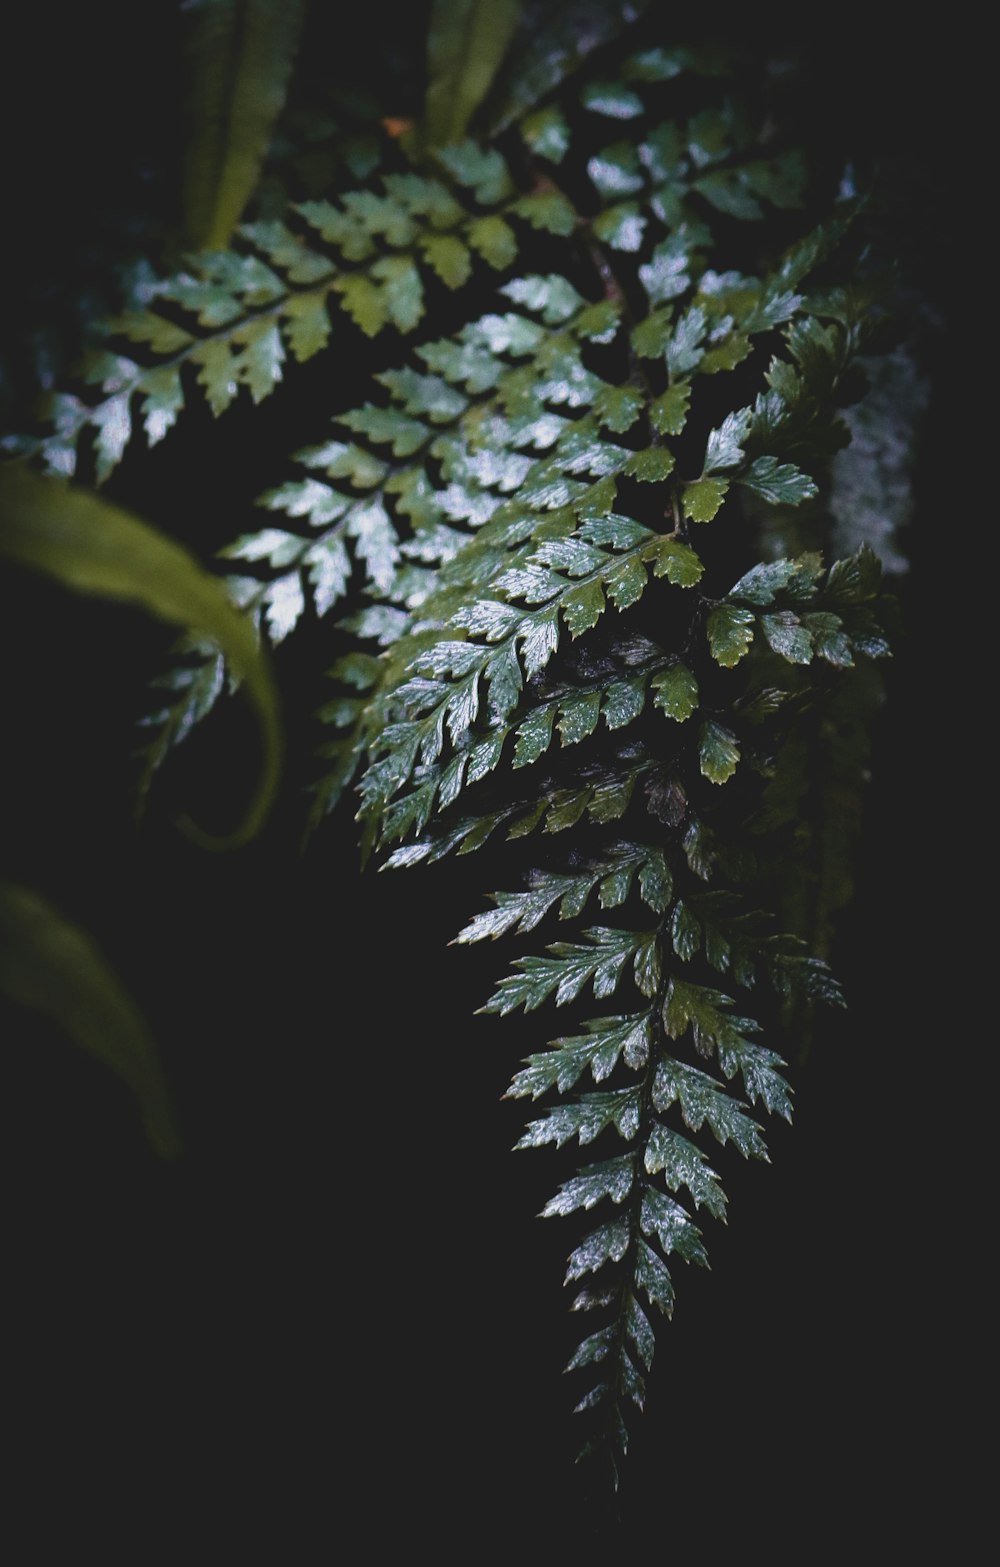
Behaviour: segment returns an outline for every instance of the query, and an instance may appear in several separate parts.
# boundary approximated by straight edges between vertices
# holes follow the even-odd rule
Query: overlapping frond
[[[579,1223],[566,1277],[597,1324],[572,1357],[593,1445],[621,1459],[629,1404],[642,1406],[655,1343],[651,1314],[673,1312],[675,1262],[707,1262],[697,1211],[724,1220],[726,1150],[766,1160],[763,1115],[792,1116],[782,1027],[814,1003],[842,1000],[825,961],[829,920],[842,895],[837,859],[856,801],[872,663],[889,653],[878,558],[856,532],[841,560],[828,547],[847,503],[833,496],[834,460],[850,438],[839,411],[861,392],[853,366],[879,319],[852,196],[816,201],[803,156],[782,137],[775,76],[755,84],[742,105],[717,57],[647,43],[547,77],[530,102],[497,111],[497,139],[430,148],[409,168],[396,147],[362,187],[304,201],[242,227],[235,249],[194,257],[182,272],[152,284],[87,370],[94,396],[63,396],[39,450],[47,467],[72,474],[82,437],[94,443],[98,482],[112,473],[138,420],[159,441],[197,383],[218,414],[246,387],[256,402],[274,390],[288,355],[301,361],[328,347],[338,309],[369,337],[391,328],[395,368],[378,370],[356,406],[336,411],[329,440],[301,449],[260,502],[271,516],[223,550],[230,595],[273,646],[326,616],[339,632],[314,822],[354,784],[364,844],[393,869],[472,852],[503,834],[511,846],[512,882],[459,931],[460,944],[548,931],[552,939],[513,958],[485,1012],[612,1005],[526,1055],[508,1097],[548,1100],[517,1146],[601,1144],[543,1210]],[[152,725],[151,768],[211,709],[227,682],[218,653],[192,644]],[[459,324],[443,332],[427,307],[441,285]]]

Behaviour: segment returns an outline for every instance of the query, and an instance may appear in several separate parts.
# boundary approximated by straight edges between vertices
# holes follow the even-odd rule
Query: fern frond
[[[814,100],[783,39],[781,60],[764,57],[759,17],[745,28],[750,54],[674,46],[665,10],[638,0],[437,0],[366,20],[346,53],[336,18],[311,6],[196,4],[225,22],[225,72],[205,61],[210,103],[255,104],[235,181],[223,141],[196,143],[187,161],[206,176],[189,239],[221,246],[179,256],[164,211],[137,221],[123,250],[157,255],[116,295],[110,268],[80,312],[98,338],[78,369],[40,368],[47,403],[4,448],[65,479],[77,500],[101,485],[131,504],[147,464],[153,487],[175,457],[182,471],[156,498],[162,524],[179,501],[189,542],[214,557],[214,573],[194,572],[214,615],[168,615],[183,637],[149,704],[140,790],[193,730],[232,742],[212,786],[242,771],[245,745],[218,710],[243,679],[256,693],[271,751],[249,827],[272,797],[278,755],[269,669],[285,692],[293,780],[311,766],[294,749],[308,728],[315,743],[311,829],[349,795],[365,861],[389,870],[436,866],[393,940],[379,932],[380,973],[401,985],[428,904],[471,888],[450,920],[457,964],[484,966],[478,1029],[516,1041],[495,1088],[540,1218],[561,1221],[572,1317],[558,1325],[584,1452],[606,1454],[616,1475],[653,1373],[659,1318],[699,1303],[687,1269],[723,1259],[715,1222],[743,1221],[790,1120],[817,1008],[844,1005],[830,962],[866,787],[868,734],[895,628],[881,568],[899,569],[917,380],[893,337],[879,255],[885,215],[854,193],[851,152],[833,147],[833,90]],[[255,95],[239,51],[273,25],[284,45],[262,67],[267,94]],[[435,1075],[455,1125],[469,1126],[468,1060]],[[301,978],[326,971],[287,927]],[[671,1412],[664,1434],[682,1456],[693,1426]],[[56,504],[41,518],[61,559],[66,546]],[[273,948],[233,933],[234,964]],[[148,570],[117,596],[154,603]],[[240,896],[270,863],[266,847],[245,867]],[[229,447],[212,420],[242,403]],[[233,458],[217,490],[213,449],[220,439]],[[703,1396],[698,1346],[677,1344]],[[163,440],[188,417],[198,447]],[[481,1184],[468,1186],[468,1214],[483,1217]],[[858,47],[829,33],[838,66]],[[35,501],[18,524],[38,545]],[[302,48],[289,75],[294,26],[303,18]],[[518,1309],[536,1348],[540,1323]],[[192,539],[200,508],[212,534]],[[269,899],[288,911],[285,883]]]
[[[70,476],[77,470],[79,444],[86,436],[94,445],[96,482],[105,481],[123,457],[138,417],[152,446],[176,423],[193,377],[216,416],[228,409],[244,386],[255,403],[267,397],[282,378],[288,353],[301,363],[327,346],[338,307],[369,337],[390,326],[407,335],[425,316],[425,283],[432,274],[452,290],[467,282],[477,258],[493,269],[505,268],[517,252],[516,230],[521,223],[546,232],[565,232],[574,215],[563,197],[541,202],[517,193],[503,158],[469,143],[441,151],[439,175],[386,171],[380,187],[344,192],[339,199],[296,202],[283,219],[246,223],[239,229],[240,248],[190,255],[181,271],[144,286],[142,304],[107,323],[107,347],[89,353],[80,376],[95,394],[56,393],[42,410],[52,432],[37,439],[18,441],[18,450],[33,452],[48,470]]]
[[[555,1040],[547,1051],[531,1056],[508,1090],[510,1097],[536,1097],[553,1089],[566,1096],[587,1072],[599,1083],[625,1072],[625,1085],[608,1091],[580,1093],[561,1102],[528,1126],[517,1147],[561,1146],[575,1137],[584,1145],[614,1129],[627,1151],[582,1167],[543,1208],[542,1217],[564,1216],[612,1203],[620,1213],[585,1233],[568,1258],[567,1284],[597,1273],[598,1284],[577,1294],[573,1309],[599,1312],[605,1325],[588,1334],[570,1359],[567,1371],[589,1371],[590,1386],[576,1406],[587,1414],[593,1431],[583,1452],[605,1446],[619,1460],[628,1444],[623,1405],[631,1401],[642,1407],[655,1347],[655,1333],[640,1299],[670,1317],[675,1296],[668,1258],[707,1265],[700,1229],[675,1194],[685,1190],[694,1205],[725,1221],[727,1200],[718,1177],[700,1147],[666,1120],[676,1105],[686,1130],[697,1135],[706,1126],[722,1146],[731,1141],[745,1157],[767,1158],[759,1124],[712,1077],[671,1054],[667,1042],[680,1040],[691,1022],[695,1046],[702,1055],[715,1055],[726,1078],[741,1068],[746,1097],[786,1116],[790,1113],[786,1086],[778,1073],[780,1058],[745,1039],[756,1027],[752,1020],[728,1015],[729,999],[668,977],[659,960],[668,961],[661,935],[654,933],[637,947],[623,936],[604,942],[605,950],[645,952],[639,972],[652,1003],[642,1012],[589,1021],[586,1034]],[[568,949],[549,961],[561,967],[570,989],[556,1001],[568,1001],[578,985],[579,954]],[[539,973],[522,960],[525,978]],[[505,1002],[503,985],[495,1002],[502,1011]],[[614,987],[614,975],[604,979],[605,992]]]
[[[330,439],[295,454],[296,472],[260,497],[275,519],[226,547],[231,592],[274,645],[343,605],[336,627],[351,640],[329,668],[337,690],[318,715],[329,730],[314,819],[356,784],[364,847],[395,869],[471,853],[503,835],[513,857],[531,836],[534,862],[457,933],[460,945],[570,926],[540,951],[522,950],[481,1011],[502,1015],[605,1001],[615,1008],[527,1055],[507,1097],[553,1096],[517,1146],[600,1142],[596,1159],[563,1181],[544,1217],[597,1214],[572,1245],[566,1282],[597,1276],[573,1304],[600,1317],[569,1363],[590,1380],[579,1402],[596,1444],[618,1461],[627,1441],[626,1406],[642,1405],[655,1342],[649,1311],[673,1312],[673,1259],[705,1265],[706,1248],[689,1206],[723,1220],[728,1199],[704,1143],[767,1160],[761,1116],[792,1117],[784,1057],[802,1050],[809,1007],[843,1000],[824,959],[830,912],[841,893],[833,868],[857,798],[859,721],[871,664],[889,652],[879,563],[866,544],[831,562],[831,465],[849,437],[838,411],[858,395],[851,371],[880,315],[860,258],[861,203],[843,199],[818,223],[802,157],[783,142],[764,103],[737,110],[718,60],[654,47],[585,69],[550,102],[513,121],[501,147],[473,141],[437,149],[421,169],[385,171],[362,191],[300,203],[286,220],[246,226],[240,252],[211,259],[162,290],[139,330],[160,352],[202,365],[219,409],[236,393],[246,320],[259,323],[262,360],[243,377],[265,395],[288,345],[301,358],[325,346],[336,298],[364,331],[417,332],[430,273],[454,294],[455,330],[421,336],[352,408],[336,413]],[[171,677],[179,699],[163,714],[154,759],[209,709],[223,682],[206,666]],[[804,800],[835,786],[843,796],[817,831],[802,822]],[[168,306],[190,319],[185,343],[165,337]],[[501,275],[494,295],[475,257]]]
[[[792,245],[763,279],[706,266],[712,235],[703,202],[687,209],[711,165],[784,207],[796,203],[803,172],[796,158],[745,162],[748,138],[725,104],[682,125],[639,119],[641,140],[617,142],[584,162],[599,210],[584,220],[547,177],[539,190],[518,193],[500,153],[468,142],[435,154],[448,183],[416,173],[383,175],[382,189],[302,205],[300,214],[350,262],[368,261],[380,246],[421,249],[449,236],[447,283],[460,287],[469,271],[450,242],[470,220],[456,196],[499,209],[474,221],[466,237],[490,235],[492,264],[507,266],[520,245],[511,216],[567,237],[594,301],[559,273],[516,277],[502,289],[517,310],[483,316],[455,335],[417,348],[420,370],[407,367],[378,377],[390,399],[341,416],[350,433],[366,443],[369,465],[395,459],[377,499],[368,506],[312,479],[271,491],[264,501],[325,529],[312,543],[279,529],[243,537],[228,552],[282,573],[248,597],[277,641],[292,631],[310,596],[321,615],[343,594],[350,576],[345,541],[354,527],[371,538],[369,583],[383,603],[346,623],[361,634],[400,643],[378,686],[379,716],[326,748],[334,765],[317,790],[317,815],[337,800],[387,717],[392,688],[452,657],[462,669],[445,674],[454,690],[391,730],[398,744],[366,777],[365,809],[380,811],[407,782],[414,766],[429,767],[444,726],[455,740],[482,694],[498,713],[515,715],[519,688],[542,670],[559,644],[559,619],[574,638],[596,626],[608,601],[625,610],[641,598],[650,571],[687,586],[703,569],[681,534],[687,522],[714,517],[732,482],[769,501],[795,505],[815,494],[813,478],[769,450],[777,442],[805,454],[820,392],[832,392],[859,325],[823,329],[796,288],[844,237],[849,211]],[[775,358],[757,401],[708,432],[700,474],[680,479],[666,438],[685,434],[694,378],[735,367],[756,338],[784,325],[792,361]],[[641,222],[669,228],[634,274],[648,313],[639,320],[600,254],[628,248],[606,220],[624,186],[643,197]],[[247,229],[287,280],[319,283],[301,297],[316,300],[334,286],[326,263],[279,223]],[[549,716],[564,741],[590,722],[587,702],[574,697],[579,726],[568,713],[532,714],[515,727],[519,765],[540,753]],[[504,736],[495,733],[486,749],[440,770],[445,803],[499,762]],[[685,69],[707,69],[697,57],[643,55],[628,63],[623,77],[646,92]],[[485,634],[489,645],[466,667],[461,649],[428,649],[428,628],[438,620],[459,640]],[[734,764],[725,737],[704,731],[706,762],[721,778]],[[389,830],[427,821],[425,775],[418,803],[394,805]],[[603,350],[628,357],[623,380],[594,373],[584,355]],[[612,113],[606,91],[582,87],[584,112],[604,118]],[[609,725],[625,721],[630,698],[625,687],[604,713]],[[488,584],[494,597],[467,604],[471,584]],[[571,138],[559,153],[560,178],[570,177]],[[808,389],[794,366],[811,353]],[[619,496],[651,492],[624,513]],[[477,546],[461,548],[466,528],[478,529]],[[344,705],[330,703],[323,711],[342,724]],[[405,560],[388,587],[389,564]]]

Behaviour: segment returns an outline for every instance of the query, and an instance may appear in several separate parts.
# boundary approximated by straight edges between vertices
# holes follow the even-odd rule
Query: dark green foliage
[[[849,435],[839,411],[859,393],[851,366],[879,323],[860,205],[816,181],[782,126],[780,80],[665,41],[661,18],[627,37],[627,7],[602,6],[593,59],[553,23],[499,67],[514,8],[436,4],[424,119],[401,139],[372,131],[360,164],[356,147],[329,188],[251,213],[229,249],[200,252],[146,284],[84,364],[82,385],[51,398],[47,431],[16,446],[51,473],[109,479],[142,422],[150,445],[167,435],[197,385],[217,415],[242,394],[268,398],[293,363],[335,351],[339,330],[385,342],[370,381],[331,400],[329,439],[296,450],[259,502],[271,516],[222,550],[227,591],[261,643],[275,646],[325,620],[332,649],[312,827],[353,787],[363,849],[394,870],[504,842],[511,883],[458,932],[459,944],[537,932],[481,1010],[517,1018],[531,1043],[534,1012],[551,1005],[596,1012],[526,1055],[507,1097],[548,1099],[517,1147],[599,1145],[542,1210],[576,1223],[566,1274],[593,1326],[571,1358],[591,1450],[622,1458],[629,1405],[642,1407],[656,1340],[651,1316],[673,1313],[678,1263],[706,1265],[706,1245],[691,1209],[724,1221],[727,1147],[765,1161],[764,1116],[792,1117],[786,1062],[797,1060],[810,1004],[842,999],[824,960],[863,768],[863,730],[875,685],[870,665],[889,652],[878,558],[861,537],[839,561],[829,551],[838,505],[832,475]],[[150,720],[146,778],[247,669],[194,620],[178,667],[159,682],[170,694]]]

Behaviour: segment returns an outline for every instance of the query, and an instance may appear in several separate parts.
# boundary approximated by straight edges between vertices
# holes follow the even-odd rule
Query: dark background
[[[353,824],[345,809],[300,856],[318,645],[288,648],[290,778],[265,837],[236,855],[205,854],[175,828],[181,810],[219,831],[234,822],[255,761],[253,725],[237,703],[176,756],[135,833],[133,726],[172,639],[130,611],[83,601],[9,571],[0,591],[6,757],[1,874],[39,889],[95,935],[154,1024],[186,1148],[169,1166],[147,1153],[129,1094],[44,1022],[6,1008],[1,1060],[11,1428],[38,1530],[69,1513],[86,1541],[126,1528],[139,1560],[201,1512],[190,1549],[236,1547],[276,1529],[277,1560],[313,1559],[362,1526],[364,1561],[395,1541],[475,1557],[501,1539],[601,1553],[640,1540],[697,1543],[716,1561],[746,1532],[773,1554],[860,1540],[877,1549],[956,1527],[968,1493],[950,1459],[964,1269],[950,1201],[958,1138],[949,1117],[953,987],[938,949],[949,871],[941,820],[955,816],[947,765],[952,666],[922,630],[949,618],[933,547],[948,514],[963,411],[954,395],[959,353],[946,324],[956,262],[958,83],[938,39],[871,35],[857,10],[803,39],[816,64],[817,125],[888,168],[904,263],[942,325],[923,342],[933,395],[917,471],[910,575],[899,583],[906,626],[878,724],[855,904],[843,923],[837,965],[851,1008],[827,1023],[797,1078],[796,1127],[773,1130],[771,1167],[722,1158],[732,1222],[706,1225],[712,1273],[679,1270],[676,1319],[660,1333],[648,1414],[636,1421],[620,1524],[597,1476],[573,1466],[572,1390],[558,1374],[575,1342],[560,1279],[572,1235],[533,1217],[570,1167],[547,1153],[511,1155],[526,1107],[499,1099],[519,1059],[545,1035],[473,1015],[507,960],[503,949],[450,949],[446,942],[503,879],[468,861],[393,875],[359,874]],[[175,200],[182,56],[175,11],[111,6],[17,19],[7,63],[8,241],[5,336],[15,345],[26,319],[64,314],[68,283],[82,265],[97,274],[122,221]],[[240,530],[293,444],[322,439],[345,380],[343,357],[297,370],[261,410],[234,409],[218,425],[195,403],[158,451],[127,458],[111,492],[208,554]],[[376,60],[385,10],[349,46]],[[963,935],[945,921],[945,953],[956,954]]]

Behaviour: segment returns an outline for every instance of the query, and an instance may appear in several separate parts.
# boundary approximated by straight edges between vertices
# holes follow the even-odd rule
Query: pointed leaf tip
[[[181,1150],[165,1082],[153,1039],[145,1019],[90,936],[68,920],[36,892],[8,883],[0,883],[0,990],[21,1005],[44,1014],[63,1028],[81,1047],[99,1059],[127,1084],[137,1099],[149,1143],[158,1154],[169,1158]]]
[[[135,516],[96,495],[53,478],[38,476],[18,461],[0,468],[0,554],[27,568],[44,573],[72,590],[137,606],[196,637],[208,637],[219,647],[235,677],[244,683],[260,722],[264,755],[256,790],[241,824],[227,839],[212,838],[186,822],[185,829],[208,847],[234,847],[251,839],[260,829],[273,803],[281,773],[282,741],[276,690],[268,658],[249,619],[232,604],[219,580],[203,570],[181,546]]]

